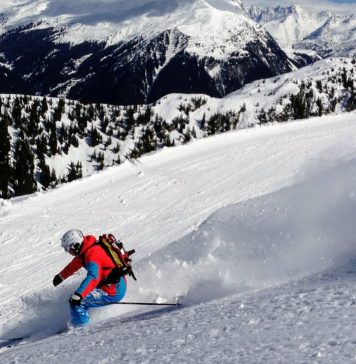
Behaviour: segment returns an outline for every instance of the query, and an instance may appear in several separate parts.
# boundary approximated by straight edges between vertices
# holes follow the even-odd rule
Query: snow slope
[[[355,302],[354,233],[356,163],[355,158],[355,113],[232,132],[145,156],[134,163],[126,163],[48,192],[0,203],[0,244],[1,340],[28,335],[27,341],[15,347],[1,349],[0,363],[20,362],[27,363],[101,363],[124,361],[131,363],[156,362],[164,363],[263,362],[297,362],[350,363],[355,360],[354,307]],[[92,312],[92,326],[51,336],[64,329],[68,316],[66,300],[83,278],[83,272],[55,289],[51,284],[52,278],[70,259],[59,247],[58,239],[65,230],[73,226],[94,234],[110,231],[137,250],[135,267],[138,282],[130,280],[127,300],[174,301],[179,297],[184,306],[180,309],[140,310],[125,306],[109,307]]]

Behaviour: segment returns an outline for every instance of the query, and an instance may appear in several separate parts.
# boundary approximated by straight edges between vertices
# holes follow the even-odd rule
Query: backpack
[[[100,245],[112,260],[115,266],[109,274],[102,283],[107,284],[111,284],[119,282],[121,277],[127,275],[131,276],[135,281],[136,278],[133,272],[131,264],[132,260],[128,257],[135,253],[135,250],[126,251],[121,241],[116,239],[113,234],[104,234],[99,237],[98,245]]]

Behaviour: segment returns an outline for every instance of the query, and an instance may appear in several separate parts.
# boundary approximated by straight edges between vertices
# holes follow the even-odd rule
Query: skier
[[[53,284],[56,288],[63,281],[83,267],[87,270],[87,275],[75,292],[71,296],[69,300],[71,316],[71,324],[74,326],[86,326],[89,322],[89,317],[88,310],[92,307],[100,307],[121,301],[125,295],[127,286],[126,277],[118,275],[113,261],[105,251],[97,242],[97,238],[91,235],[84,236],[80,230],[73,229],[66,232],[61,239],[61,245],[65,251],[74,256],[73,260],[58,274],[53,278]]]

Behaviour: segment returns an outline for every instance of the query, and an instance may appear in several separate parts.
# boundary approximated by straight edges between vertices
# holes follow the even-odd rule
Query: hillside
[[[347,58],[338,58],[321,61],[289,74],[255,82],[221,99],[199,94],[172,94],[164,97],[156,103],[147,105],[119,106],[96,104],[83,104],[77,101],[16,95],[0,95],[1,113],[1,138],[0,149],[1,191],[0,196],[7,198],[52,188],[56,185],[90,175],[97,171],[163,148],[183,144],[193,140],[236,129],[241,129],[267,123],[282,122],[351,111],[356,108],[355,82],[356,74],[355,60]]]
[[[0,310],[1,340],[29,335],[19,346],[1,349],[0,362],[53,363],[96,363],[102,361],[207,363],[239,361],[296,362],[322,361],[327,363],[352,362],[354,355],[355,254],[354,241],[355,187],[355,114],[352,113],[227,133],[143,157],[134,164],[128,162],[48,192],[4,202],[1,206],[0,234],[0,291],[3,298]],[[92,311],[92,327],[50,336],[64,329],[68,318],[67,299],[83,278],[83,272],[54,290],[51,282],[53,277],[70,259],[59,247],[59,236],[72,227],[80,228],[86,233],[99,234],[110,231],[136,251],[134,266],[138,281],[130,280],[127,299],[157,302],[174,302],[178,297],[183,306],[178,310],[140,310],[119,306]]]

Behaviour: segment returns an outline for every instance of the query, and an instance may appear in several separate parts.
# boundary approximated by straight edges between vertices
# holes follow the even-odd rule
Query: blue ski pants
[[[96,307],[100,307],[116,303],[122,300],[125,295],[126,291],[126,282],[122,276],[120,280],[116,285],[116,295],[112,296],[109,295],[104,291],[98,288],[95,289],[91,292],[82,300],[80,305],[70,306],[71,320],[71,324],[75,326],[86,326],[89,322],[89,308]]]

